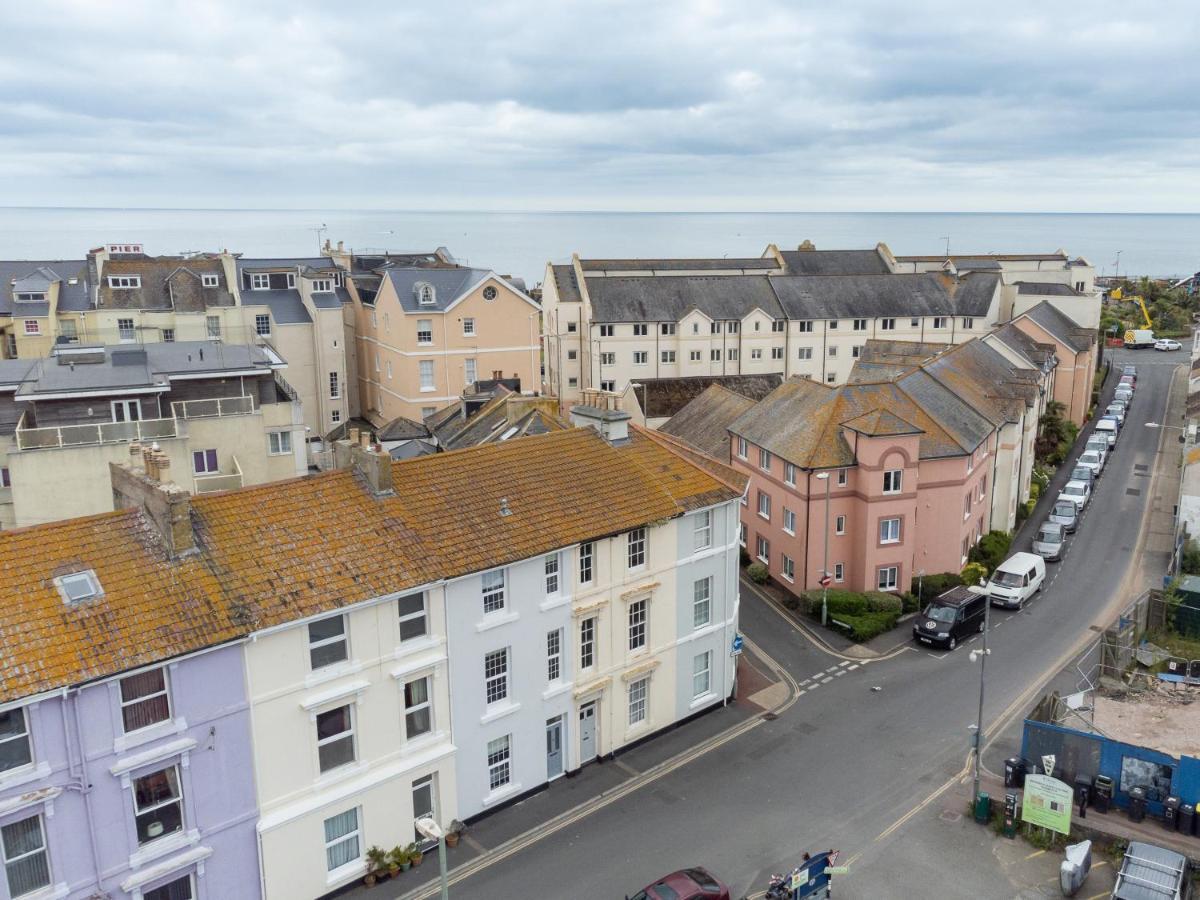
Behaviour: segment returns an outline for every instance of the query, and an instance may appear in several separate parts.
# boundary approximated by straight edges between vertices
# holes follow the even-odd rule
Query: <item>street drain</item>
[[[1102,632],[1103,628],[1100,626],[1094,624],[1090,626],[1089,625],[1089,629],[1096,632]]]
[[[766,721],[775,721],[778,717],[777,713],[772,712],[768,712],[763,714],[761,718]]]
[[[1135,464],[1133,469],[1137,472],[1144,472],[1148,470],[1148,464]]]
[[[1125,494],[1131,496],[1140,496],[1142,490],[1134,488],[1127,488]]]

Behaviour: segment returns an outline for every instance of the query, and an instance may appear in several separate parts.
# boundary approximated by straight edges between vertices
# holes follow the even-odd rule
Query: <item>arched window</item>
[[[415,286],[415,292],[420,305],[433,305],[435,302],[435,292],[434,288],[431,284],[424,282],[418,282]]]

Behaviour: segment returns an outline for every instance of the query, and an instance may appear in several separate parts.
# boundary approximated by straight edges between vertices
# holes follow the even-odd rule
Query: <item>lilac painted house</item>
[[[146,521],[144,512],[123,511],[0,533],[0,833],[0,900],[97,897],[172,900],[260,897],[254,776],[241,644],[225,610],[208,598],[217,595],[213,574]]]

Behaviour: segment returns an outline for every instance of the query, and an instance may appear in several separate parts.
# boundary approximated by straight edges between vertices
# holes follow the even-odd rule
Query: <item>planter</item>
[[[414,853],[412,857],[412,864],[414,867],[420,865],[423,860],[423,853],[419,851]]]
[[[400,867],[400,871],[405,872],[410,868],[411,864],[410,862],[403,862]]]
[[[388,871],[391,878],[395,878],[399,873],[403,867],[391,866]]]
[[[450,848],[456,847],[459,841],[459,836],[457,832],[447,832],[445,836],[445,842],[447,847]]]
[[[375,873],[371,872],[364,876],[364,884],[369,887],[376,885],[377,877]]]

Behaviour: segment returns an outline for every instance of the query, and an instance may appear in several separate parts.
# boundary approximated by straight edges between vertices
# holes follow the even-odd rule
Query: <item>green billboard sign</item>
[[[1050,776],[1034,774],[1026,776],[1021,818],[1024,822],[1046,828],[1065,835],[1070,833],[1073,798],[1072,788],[1067,784]]]

